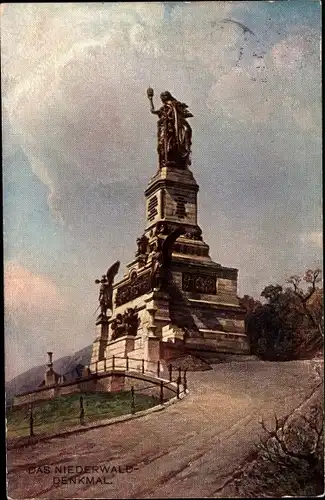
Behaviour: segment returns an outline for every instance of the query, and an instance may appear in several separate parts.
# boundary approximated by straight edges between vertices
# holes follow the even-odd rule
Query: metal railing
[[[137,366],[134,371],[145,375],[154,376],[160,379],[161,375],[166,375],[168,382],[176,384],[176,395],[179,399],[181,391],[181,384],[185,393],[187,390],[187,369],[182,370],[179,366],[175,368],[171,363],[165,366],[166,370],[162,369],[162,364],[160,360],[156,361],[149,361],[142,358],[121,357],[113,355],[111,358],[105,358],[104,360],[98,361],[90,365],[94,370],[89,372],[89,376],[103,376],[108,373],[114,371],[132,371],[132,361],[136,362]],[[173,390],[173,387],[169,387],[170,390]]]
[[[129,372],[127,376],[141,379],[141,375],[146,375],[151,378],[147,381],[149,385],[135,389],[133,384],[129,391],[119,391],[120,393],[129,394],[128,399],[129,403],[124,403],[123,415],[129,412],[133,414],[144,408],[140,398],[149,390],[155,392],[155,396],[150,395],[153,405],[165,403],[173,392],[179,400],[182,392],[187,393],[187,369],[183,370],[179,367],[157,361],[149,361],[142,358],[121,357],[113,355],[112,357],[91,364],[86,375],[77,378],[72,382],[62,382],[50,387],[67,386],[95,378],[100,378],[115,373]],[[42,413],[41,408],[44,404],[57,400],[57,398],[36,401],[31,403],[14,406],[8,404],[7,411],[7,428],[11,435],[19,437],[23,435],[31,437],[35,436],[35,430],[48,432],[51,427],[60,427],[64,424],[73,425],[84,425],[100,418],[113,416],[107,408],[104,412],[97,411],[92,413],[84,404],[84,396],[80,396],[78,408],[71,408],[71,415],[59,415],[57,420],[45,416],[41,417]],[[14,411],[22,411],[25,415],[20,414],[20,421],[27,424],[15,426],[11,422],[10,415],[14,415]],[[106,394],[117,394],[117,392],[110,392]],[[92,396],[98,391],[91,391]],[[46,386],[44,390],[50,388]]]
[[[173,379],[173,369],[170,364],[169,371],[169,380],[158,380],[140,388],[136,388],[132,385],[129,391],[121,391],[125,397],[123,411],[116,416],[116,410],[107,408],[102,411],[89,411],[89,407],[87,404],[87,398],[94,397],[95,393],[79,396],[79,402],[78,406],[75,399],[67,415],[60,414],[60,410],[64,407],[59,405],[56,409],[59,418],[53,419],[53,413],[46,416],[42,410],[46,404],[51,404],[56,398],[49,400],[42,400],[20,407],[8,405],[6,410],[7,416],[7,430],[11,437],[33,437],[37,435],[50,433],[54,430],[59,433],[65,425],[65,429],[73,427],[77,425],[86,425],[100,419],[118,416],[129,413],[134,414],[139,411],[155,406],[158,404],[162,405],[170,399],[170,391],[176,393],[176,397],[180,398],[181,392],[187,390],[187,381],[186,370],[183,371],[183,378],[180,367],[177,370],[177,376],[175,379],[176,384],[172,385]],[[16,426],[11,423],[18,411],[20,414],[20,420],[25,424]],[[154,395],[145,393],[149,390],[156,393]],[[105,393],[106,394],[115,395],[119,393]],[[64,396],[60,396],[62,400],[63,405]],[[157,373],[159,369],[157,366]]]
[[[160,361],[150,361],[143,358],[122,357],[113,355],[112,357],[103,359],[90,364],[89,371],[89,375],[94,374],[99,375],[107,372],[120,370],[127,371],[135,371],[144,374],[153,375],[159,378],[163,375],[168,376],[168,381],[173,382],[173,372],[177,371],[179,378],[181,375],[181,368],[179,367],[174,368],[172,364],[164,365],[167,366],[167,374]],[[177,382],[177,377],[174,381]]]

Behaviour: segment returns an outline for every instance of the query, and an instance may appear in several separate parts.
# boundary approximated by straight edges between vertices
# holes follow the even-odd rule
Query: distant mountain
[[[6,393],[6,404],[10,404],[12,401],[15,394],[31,391],[37,388],[42,381],[43,381],[46,368],[45,362],[44,365],[36,366],[17,376],[13,379],[6,383],[5,387]],[[78,351],[70,356],[65,356],[53,362],[53,370],[61,375],[68,375],[78,371],[78,365],[88,365],[90,362],[92,350],[92,344]]]

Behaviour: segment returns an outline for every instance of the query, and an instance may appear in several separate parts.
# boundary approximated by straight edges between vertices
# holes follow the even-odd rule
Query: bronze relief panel
[[[189,292],[202,293],[212,295],[216,295],[217,292],[216,287],[216,275],[183,272],[182,275],[182,290]]]

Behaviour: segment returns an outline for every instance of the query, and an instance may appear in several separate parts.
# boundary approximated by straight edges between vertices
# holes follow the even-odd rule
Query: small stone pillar
[[[146,309],[148,312],[150,316],[149,325],[148,323],[147,329],[148,333],[148,337],[156,337],[156,331],[157,327],[155,323],[155,316],[158,310],[153,301],[152,303],[148,304],[147,308]]]
[[[147,306],[147,310],[150,316],[149,323],[147,327],[147,335],[144,340],[144,357],[146,364],[146,371],[156,373],[157,363],[160,359],[160,335],[157,335],[156,314],[158,313],[158,309],[155,302],[151,301]]]
[[[57,380],[56,379],[55,374],[53,368],[53,364],[52,360],[53,352],[49,352],[51,351],[47,352],[48,356],[48,360],[47,367],[45,374],[45,385],[51,385],[55,384]]]
[[[52,360],[53,352],[47,352],[48,356],[48,364],[47,366],[52,368],[53,366]]]
[[[149,311],[154,311],[154,319],[149,327],[150,335],[161,338],[162,334],[162,327],[170,323],[169,300],[169,293],[162,291],[154,291],[146,300],[146,309],[151,316],[153,314]]]

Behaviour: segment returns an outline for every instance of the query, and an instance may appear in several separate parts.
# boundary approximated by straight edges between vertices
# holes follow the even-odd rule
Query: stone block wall
[[[105,355],[106,358],[111,358],[114,354],[114,356],[123,357],[123,358],[129,354],[129,352],[133,351],[134,349],[135,341],[135,337],[126,336],[120,338],[113,341],[110,341],[106,348]]]
[[[210,335],[204,335],[203,338],[188,338],[185,343],[187,347],[195,347],[196,350],[207,350],[211,351],[238,354],[249,354],[250,350],[246,334],[228,334],[221,332],[219,333],[214,333]]]
[[[190,299],[203,300],[212,303],[227,303],[235,305],[238,305],[237,290],[237,279],[227,279],[216,276],[216,293],[214,294],[195,292],[190,292],[183,290],[182,283],[183,279],[182,275],[182,271],[176,270],[172,270],[172,277],[173,285],[186,297]],[[211,269],[211,274],[216,274],[216,272]],[[198,267],[198,274],[202,273]],[[206,270],[203,274],[210,274]]]
[[[47,400],[56,397],[57,393],[56,388],[54,387],[52,388],[48,388],[29,393],[24,394],[15,396],[13,406],[19,405],[17,406],[28,404],[35,401],[42,400]]]
[[[164,201],[164,217],[169,221],[180,222],[195,225],[197,224],[196,215],[196,193],[190,190],[182,188],[173,187],[165,188]]]

